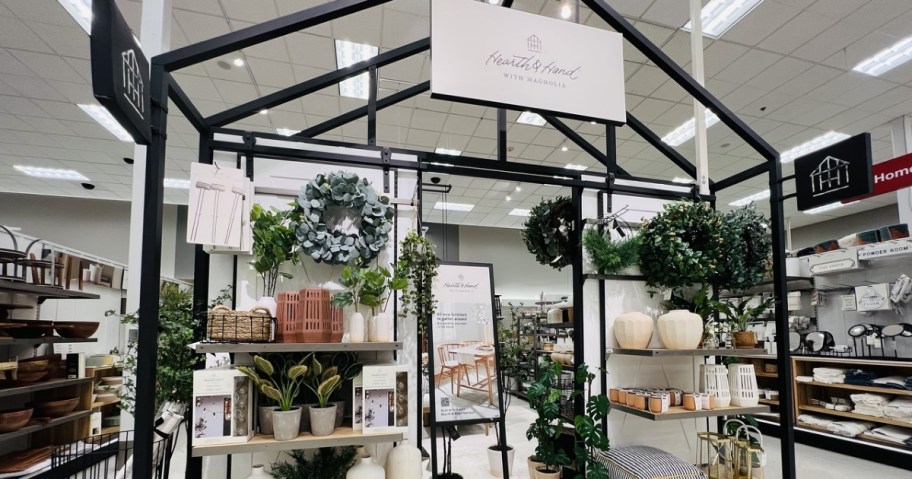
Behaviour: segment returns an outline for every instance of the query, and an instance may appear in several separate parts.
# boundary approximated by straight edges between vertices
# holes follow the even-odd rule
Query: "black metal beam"
[[[293,137],[314,137],[339,127],[357,119],[367,116],[369,108],[367,105],[348,112],[337,117],[296,133]],[[430,82],[426,81],[401,91],[380,99],[376,103],[376,110],[381,110],[387,107],[422,93],[430,89]]]
[[[330,21],[385,3],[391,0],[336,0],[245,28],[152,57],[152,63],[164,66],[166,71],[172,71],[190,66],[226,54]]]
[[[369,85],[368,112],[367,116],[368,120],[366,137],[368,145],[376,145],[376,129],[377,123],[376,119],[377,111],[378,77],[377,67],[373,66],[369,69]]]
[[[581,0],[615,30],[620,33],[636,48],[661,69],[690,94],[706,107],[710,108],[719,118],[740,137],[770,162],[779,157],[775,149],[747,125],[704,87],[686,72],[657,46],[631,24],[619,13],[608,5],[608,0]]]
[[[755,166],[717,182],[711,186],[711,192],[716,193],[727,188],[761,175],[769,171],[768,165],[764,164],[760,164]]]
[[[507,143],[506,110],[500,107],[497,111],[497,159],[502,162],[507,162]]]
[[[683,170],[687,175],[696,180],[698,174],[696,166],[689,161],[672,147],[663,142],[655,133],[633,115],[627,111],[627,125],[643,138],[651,145],[662,153],[677,166]],[[712,187],[713,182],[710,178],[709,182]]]
[[[615,164],[611,165],[605,154],[600,151],[593,145],[582,137],[575,131],[557,118],[551,115],[542,115],[543,118],[556,129],[566,136],[571,141],[595,158],[607,168],[609,173],[622,174],[620,175],[631,176],[623,169]]]
[[[572,244],[576,246],[571,257],[573,305],[574,311],[584,311],[584,281],[583,260],[584,254],[582,240],[584,227],[583,210],[583,188],[574,187],[572,191],[571,200],[574,217],[571,235]],[[574,328],[573,332],[574,352],[574,369],[585,363],[585,336],[586,322],[582,315],[578,316],[574,313]],[[586,416],[585,404],[585,394],[578,394],[573,397],[573,417]],[[586,462],[582,460],[577,460],[577,474],[586,477]],[[602,350],[599,354],[604,358],[605,354]],[[574,390],[578,386],[574,383]],[[605,307],[604,302],[601,307]]]
[[[172,77],[170,78],[169,85],[169,97],[180,110],[188,120],[201,135],[206,135],[210,128],[206,120],[198,110],[183,90]]]
[[[212,126],[222,126],[235,122],[262,110],[271,108],[321,90],[358,75],[372,68],[384,66],[428,50],[430,46],[430,38],[425,38],[383,53],[371,58],[325,74],[265,96],[245,103],[211,116],[205,120]]]

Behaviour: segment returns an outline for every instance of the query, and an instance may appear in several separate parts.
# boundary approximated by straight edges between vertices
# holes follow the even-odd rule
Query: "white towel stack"
[[[812,376],[797,376],[796,375],[795,380],[800,383],[810,383],[814,381],[814,377]]]
[[[820,427],[826,427],[833,422],[833,420],[809,414],[802,414],[798,416],[797,420],[802,423]]]
[[[854,404],[854,413],[876,417],[885,417],[885,407],[890,403],[890,397],[884,395],[867,393],[853,394],[849,396]]]
[[[912,430],[907,429],[894,426],[881,426],[865,432],[864,431],[863,435],[890,442],[902,445],[904,445],[906,441],[912,439]]]
[[[883,411],[885,416],[897,420],[912,423],[912,397],[899,397],[889,402],[885,407]]]
[[[859,421],[839,421],[837,422],[833,422],[827,425],[827,429],[837,435],[848,437],[854,437],[866,431],[874,426],[872,423]]]
[[[840,384],[845,382],[846,370],[847,369],[818,367],[813,369],[813,375],[814,381],[827,384]]]

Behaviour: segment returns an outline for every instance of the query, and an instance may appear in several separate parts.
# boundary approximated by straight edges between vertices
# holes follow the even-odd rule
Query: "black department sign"
[[[863,133],[798,158],[795,162],[795,178],[798,210],[803,211],[869,193],[873,190],[874,180],[872,173],[872,153],[870,133]]]
[[[92,32],[90,41],[92,70],[93,92],[96,98],[132,136],[136,143],[149,144],[151,137],[150,115],[151,105],[149,90],[149,63],[136,39],[113,0],[93,0],[92,5]]]

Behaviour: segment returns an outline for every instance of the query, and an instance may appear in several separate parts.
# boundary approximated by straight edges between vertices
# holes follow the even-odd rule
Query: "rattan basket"
[[[273,329],[274,321],[268,309],[259,307],[249,311],[236,311],[222,305],[213,308],[209,313],[206,328],[207,340],[215,342],[269,342],[273,340]]]

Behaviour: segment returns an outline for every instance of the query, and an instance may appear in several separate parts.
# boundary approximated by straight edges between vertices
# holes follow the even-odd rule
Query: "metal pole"
[[[367,134],[367,144],[372,146],[376,144],[376,123],[377,105],[378,83],[378,73],[376,65],[369,68],[369,85]]]
[[[506,120],[506,110],[500,107],[497,111],[497,159],[500,161],[507,162],[507,143]]]
[[[574,364],[577,368],[585,362],[584,316],[583,285],[584,278],[583,271],[583,264],[582,235],[584,223],[582,208],[582,201],[583,187],[573,187],[571,200],[575,219],[571,237],[571,241],[575,248],[572,260],[572,282],[574,317],[573,325],[574,331]],[[574,399],[574,415],[585,415],[585,400],[584,395],[577,395]],[[585,466],[579,462],[577,473],[585,476]]]
[[[695,129],[694,139],[695,143],[697,171],[697,183],[701,194],[709,194],[709,173],[706,118],[705,114],[706,108],[698,99],[694,98],[693,103],[694,107]],[[693,77],[700,86],[704,85],[704,72],[701,11],[702,7],[702,0],[690,0],[691,38],[692,70]]]

